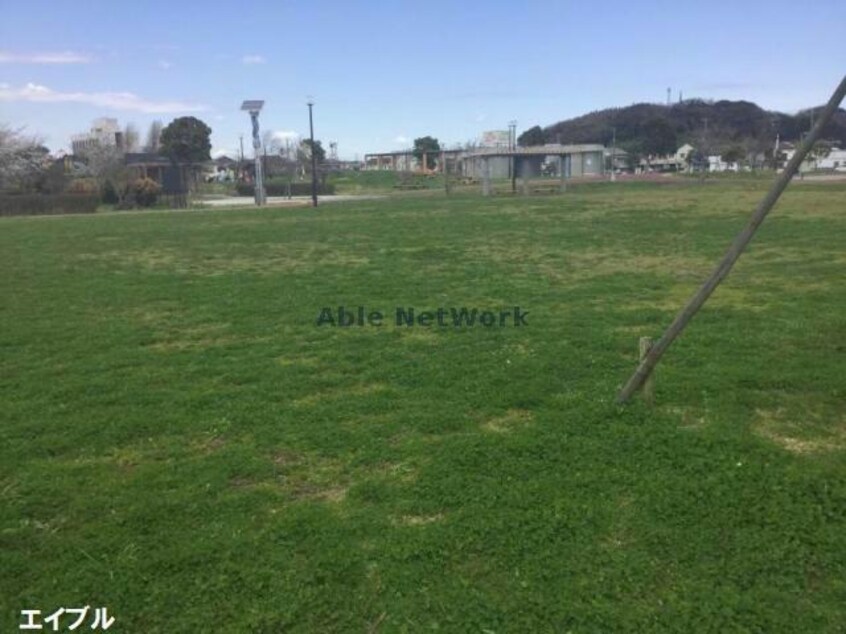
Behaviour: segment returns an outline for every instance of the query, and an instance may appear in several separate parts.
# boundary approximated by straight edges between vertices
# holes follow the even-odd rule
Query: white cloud
[[[8,87],[0,88],[0,102],[15,102],[19,101],[45,103],[80,103],[108,109],[136,111],[146,113],[198,112],[208,110],[206,105],[177,101],[154,101],[143,98],[129,92],[104,92],[96,93],[74,92],[57,92],[45,86],[32,83],[28,83],[24,88],[14,88]]]
[[[399,135],[393,139],[393,142],[399,144],[405,144],[409,143],[410,140],[406,137],[402,135]]]
[[[3,51],[0,54],[0,63],[23,64],[82,64],[94,61],[91,56],[71,51],[27,54]]]
[[[292,131],[280,130],[278,131],[274,131],[272,135],[272,139],[279,140],[296,139],[300,137],[299,133]]]
[[[267,60],[263,56],[262,55],[245,55],[241,57],[241,62],[246,65],[265,64]]]
[[[487,115],[483,113],[480,113],[476,115],[475,120],[478,124],[479,123],[486,121]]]
[[[216,148],[211,151],[211,156],[214,160],[223,156],[227,156],[230,158],[238,158],[238,153],[234,149],[230,148]]]
[[[163,70],[168,70],[173,67],[173,65],[170,61],[164,60],[160,60],[158,63],[159,68]]]

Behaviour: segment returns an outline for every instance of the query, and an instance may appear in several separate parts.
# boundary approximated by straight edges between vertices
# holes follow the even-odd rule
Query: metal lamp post
[[[258,116],[264,104],[264,100],[247,100],[242,103],[241,110],[249,112],[252,124],[253,143],[255,158],[255,203],[259,206],[265,204],[266,200],[263,182],[262,164],[260,151],[261,147],[261,142],[259,134],[259,129]]]
[[[610,166],[611,168],[611,173],[610,178],[611,182],[615,182],[616,180],[615,166],[616,144],[616,127],[612,127],[612,145]]]
[[[310,143],[310,145],[312,172],[312,197],[313,207],[317,207],[318,204],[317,193],[316,153],[315,146],[313,124],[313,114],[312,112],[314,103],[313,98],[309,97],[307,103],[309,110]]]
[[[517,164],[514,152],[516,152],[517,141],[516,140],[516,129],[517,121],[512,119],[509,123],[509,149],[511,153],[509,164],[509,175],[511,179],[512,193],[516,193],[516,168]]]

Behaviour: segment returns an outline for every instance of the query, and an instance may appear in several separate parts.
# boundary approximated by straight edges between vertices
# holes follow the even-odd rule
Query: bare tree
[[[125,152],[137,152],[140,144],[140,136],[137,127],[132,123],[127,123],[124,129],[123,136],[123,148]]]
[[[159,120],[155,120],[150,125],[147,135],[144,151],[153,153],[157,153],[160,148],[160,139],[163,126],[162,122]]]
[[[280,154],[283,147],[281,140],[272,130],[265,130],[262,136],[262,146],[268,155],[275,155]]]
[[[87,162],[88,172],[95,180],[101,192],[111,185],[117,197],[119,207],[123,202],[131,180],[131,173],[125,164],[124,155],[121,149],[115,146],[98,144],[87,149],[83,155]]]

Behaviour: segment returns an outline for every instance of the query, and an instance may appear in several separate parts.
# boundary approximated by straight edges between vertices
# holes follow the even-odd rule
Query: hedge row
[[[265,192],[266,196],[286,196],[289,194],[288,187],[288,183],[273,182],[265,183]],[[310,196],[312,192],[312,187],[311,183],[298,182],[290,183],[290,196]],[[254,196],[254,186],[250,184],[239,183],[235,188],[239,196]],[[335,193],[335,188],[333,184],[322,184],[318,183],[317,192],[320,195],[331,195]]]
[[[87,194],[0,194],[0,216],[25,215],[39,215],[85,213],[94,213],[99,203],[99,196]]]

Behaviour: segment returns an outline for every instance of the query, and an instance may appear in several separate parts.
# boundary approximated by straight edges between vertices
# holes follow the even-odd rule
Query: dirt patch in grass
[[[664,406],[663,410],[667,413],[675,417],[679,420],[681,429],[697,429],[707,426],[706,418],[701,411],[692,407],[680,406]]]
[[[443,340],[438,331],[433,329],[426,329],[422,328],[418,329],[403,327],[395,329],[401,333],[401,342],[410,344],[419,343],[430,345],[434,345]]]
[[[216,435],[203,438],[196,441],[192,444],[193,449],[203,455],[210,455],[220,450],[227,445],[227,441],[221,436]]]
[[[303,407],[312,406],[320,402],[335,400],[352,397],[358,397],[367,396],[387,390],[387,385],[379,383],[369,384],[324,390],[295,400],[293,402],[295,407]]]
[[[163,353],[176,352],[267,341],[272,337],[255,337],[236,335],[231,332],[232,325],[228,323],[210,323],[195,325],[184,325],[179,322],[179,316],[176,312],[158,311],[134,311],[131,316],[143,327],[152,330],[153,341],[146,346],[152,350]]]
[[[287,356],[285,357],[278,357],[276,360],[278,364],[284,367],[304,367],[311,368],[318,367],[321,363],[319,358],[306,356]]]
[[[411,483],[417,480],[419,473],[419,469],[414,465],[404,462],[396,463],[382,463],[365,469],[366,475],[369,477],[375,476],[402,483]]]
[[[180,340],[178,339],[150,344],[149,348],[159,352],[177,352],[187,350],[203,349],[215,347],[221,347],[244,342],[246,338],[231,336],[226,336],[222,337],[210,337],[188,340]]]
[[[263,478],[236,475],[229,480],[229,487],[234,490],[245,490],[264,491],[283,496],[294,501],[314,500],[337,503],[345,499],[349,486],[349,475],[345,463],[339,459],[320,456],[312,453],[301,453],[284,448],[280,448],[273,451],[268,457],[273,466],[273,473],[267,477]]]
[[[261,275],[310,270],[326,265],[350,267],[368,265],[370,258],[324,244],[272,244],[254,245],[227,243],[225,252],[217,251],[200,252],[176,247],[163,247],[82,254],[77,259],[83,262],[101,262],[112,266],[139,269],[151,272],[160,272],[205,277],[247,272]]]
[[[519,409],[509,409],[504,415],[490,419],[482,423],[481,427],[484,431],[493,433],[502,434],[511,433],[524,428],[532,422],[533,415],[530,411]]]
[[[707,258],[694,256],[689,253],[647,254],[611,248],[594,248],[575,250],[555,249],[545,249],[533,242],[527,242],[523,238],[510,241],[471,245],[466,251],[467,257],[495,262],[515,262],[535,268],[543,275],[551,280],[561,283],[581,281],[624,273],[644,273],[664,275],[681,280],[704,279],[713,264]]]
[[[404,515],[394,519],[392,523],[396,526],[422,526],[443,521],[445,516],[441,513],[430,515]]]
[[[827,420],[823,414],[808,411],[801,417],[791,415],[788,411],[782,408],[774,409],[757,409],[752,426],[753,432],[779,445],[792,453],[805,455],[846,450],[846,418],[842,415]]]
[[[298,464],[302,462],[304,458],[302,454],[284,449],[280,449],[273,452],[271,459],[274,465],[278,468],[287,468]]]
[[[344,500],[347,496],[348,488],[339,486],[326,488],[315,485],[311,483],[300,483],[290,488],[290,492],[295,500],[315,500],[333,503],[338,503]]]
[[[735,310],[751,311],[756,313],[768,311],[774,298],[771,293],[753,288],[745,288],[722,284],[708,300],[705,309],[712,308],[727,308]],[[662,290],[660,297],[652,296],[621,303],[620,308],[627,310],[647,310],[652,309],[676,313],[681,310],[687,302],[700,287],[696,284],[673,284]]]

